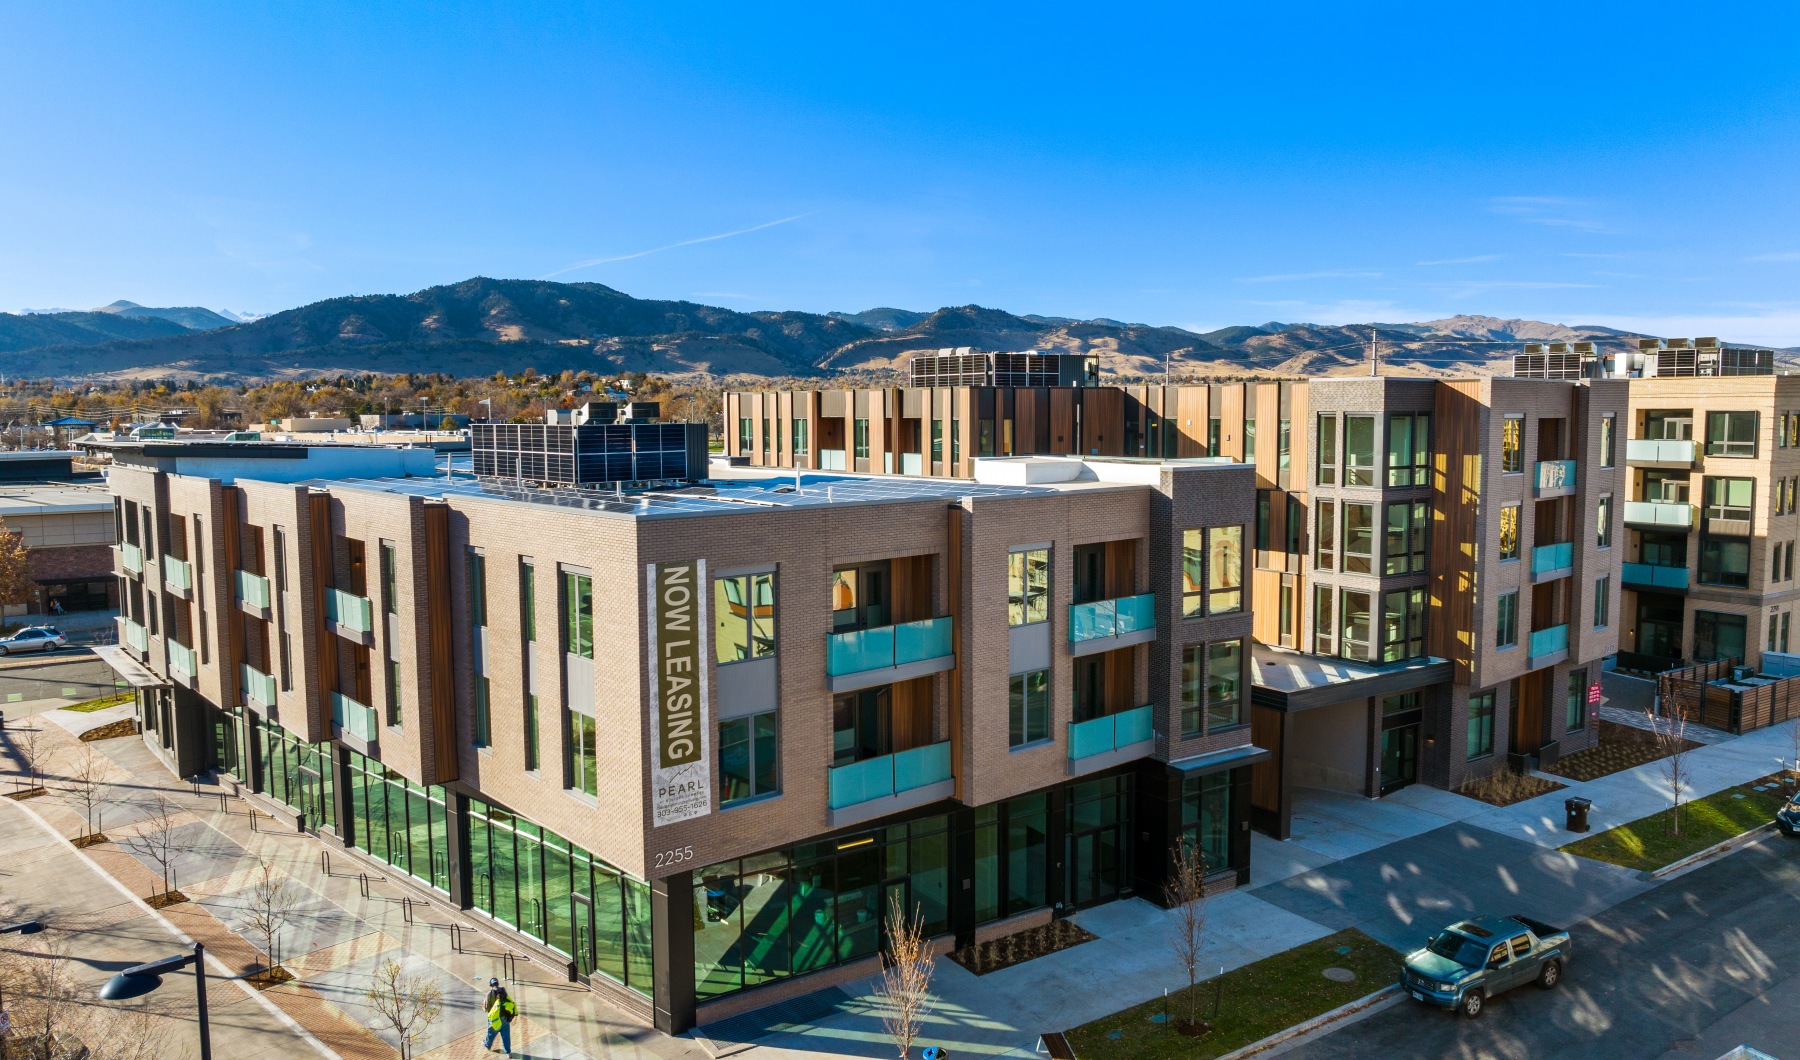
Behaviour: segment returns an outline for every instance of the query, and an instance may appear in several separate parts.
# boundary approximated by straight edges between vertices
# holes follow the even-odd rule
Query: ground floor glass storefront
[[[252,748],[257,757],[261,793],[304,815],[306,827],[337,830],[333,792],[335,773],[333,755],[334,745],[330,743],[310,744],[303,742],[276,723],[258,717],[253,719]]]
[[[1181,797],[1181,832],[1184,842],[1197,843],[1203,856],[1208,875],[1235,867],[1231,852],[1231,834],[1233,786],[1231,773],[1227,771],[1183,779]]]
[[[347,838],[352,845],[446,893],[450,890],[450,843],[448,825],[448,799],[445,789],[437,785],[422,787],[355,751],[346,751],[350,819]]]
[[[976,923],[986,923],[1044,906],[1048,903],[1049,794],[1040,793],[974,809],[974,879]]]

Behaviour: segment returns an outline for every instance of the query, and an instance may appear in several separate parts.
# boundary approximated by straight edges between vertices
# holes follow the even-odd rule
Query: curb
[[[1402,988],[1396,983],[1368,995],[1271,1035],[1220,1057],[1216,1060],[1238,1060],[1264,1051],[1387,1001],[1404,997]]]
[[[1774,821],[1770,821],[1655,870],[1640,870],[1640,877],[1647,881],[1657,880],[1729,850],[1736,846],[1748,843],[1775,829],[1776,825]]]

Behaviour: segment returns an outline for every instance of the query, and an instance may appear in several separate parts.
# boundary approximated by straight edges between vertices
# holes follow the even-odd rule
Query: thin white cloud
[[[1513,280],[1473,280],[1469,281],[1436,281],[1418,285],[1430,289],[1444,289],[1480,291],[1508,289],[1567,289],[1594,288],[1602,285],[1587,283]]]
[[[1575,200],[1557,197],[1505,196],[1492,199],[1489,206],[1491,212],[1516,218],[1527,223],[1556,227],[1564,227],[1596,232],[1603,231],[1604,227],[1599,221],[1579,215],[1583,204]]]
[[[1591,318],[1604,320],[1607,325],[1652,335],[1671,336],[1717,336],[1729,342],[1750,343],[1783,348],[1800,346],[1800,304],[1751,304],[1737,311],[1717,314],[1686,314],[1662,316],[1646,316],[1589,314]]]
[[[1381,279],[1382,273],[1378,271],[1358,270],[1327,270],[1317,272],[1270,275],[1238,278],[1238,282],[1247,283],[1271,283],[1301,281],[1320,279]]]
[[[1768,253],[1751,256],[1743,260],[1750,262],[1800,262],[1800,252],[1778,252],[1776,253]]]
[[[1502,256],[1497,254],[1485,254],[1459,258],[1417,262],[1417,266],[1428,267],[1483,263],[1500,260]]]
[[[793,222],[811,215],[817,211],[792,216],[728,232],[685,240],[659,247],[627,254],[581,260],[540,276],[540,280],[546,280],[574,271],[594,266],[630,260],[677,248],[730,238]]]

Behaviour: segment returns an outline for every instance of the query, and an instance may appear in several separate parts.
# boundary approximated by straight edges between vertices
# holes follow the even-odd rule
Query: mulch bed
[[[1562,790],[1566,785],[1528,774],[1522,774],[1503,770],[1484,778],[1469,782],[1457,790],[1458,794],[1500,807],[1507,806],[1558,790]]]
[[[6,793],[6,797],[16,800],[21,800],[35,798],[47,794],[47,789],[40,786],[35,788],[27,789],[15,792]]]
[[[191,901],[186,895],[178,890],[171,890],[151,896],[145,901],[154,909],[161,909],[173,905]]]
[[[951,952],[948,957],[977,976],[984,975],[1093,940],[1096,936],[1068,920],[1055,920],[1048,924],[1028,929]]]
[[[127,736],[137,735],[138,731],[136,719],[123,719],[82,733],[78,738],[84,742],[91,742]]]
[[[267,969],[243,977],[245,981],[260,990],[267,990],[294,980],[296,978],[284,968],[278,966],[271,969]]]
[[[104,833],[91,833],[71,840],[73,847],[83,848],[111,841]]]
[[[1653,732],[1601,719],[1599,723],[1599,743],[1594,747],[1562,757],[1542,771],[1578,781],[1586,781],[1630,769],[1666,757]],[[1705,745],[1689,740],[1684,742],[1688,751]]]

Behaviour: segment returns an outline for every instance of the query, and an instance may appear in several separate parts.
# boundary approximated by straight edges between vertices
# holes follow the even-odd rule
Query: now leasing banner
[[[683,564],[649,564],[646,569],[649,613],[649,661],[651,680],[651,769],[654,827],[708,815],[712,802],[708,741],[709,723],[706,648],[707,633],[705,561],[699,560]]]

